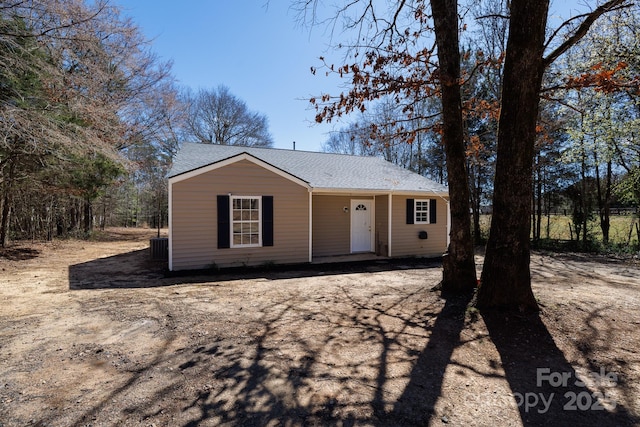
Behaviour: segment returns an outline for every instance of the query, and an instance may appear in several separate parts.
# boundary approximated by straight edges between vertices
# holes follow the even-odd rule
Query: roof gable
[[[225,159],[215,161],[211,163],[203,165],[197,168],[174,174],[175,164],[169,174],[169,179],[173,182],[179,182],[238,162],[245,160],[255,164],[293,182],[306,188],[311,188],[307,182],[260,159],[246,152],[242,152]]]
[[[351,191],[370,192],[413,192],[443,195],[449,194],[447,187],[377,157],[367,157],[315,152],[206,144],[185,143],[175,158],[169,177],[173,183],[223,166],[240,159],[246,159],[268,169],[317,192],[347,192]]]

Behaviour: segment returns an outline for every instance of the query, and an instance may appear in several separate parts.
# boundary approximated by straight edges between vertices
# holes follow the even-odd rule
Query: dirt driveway
[[[631,263],[586,257],[535,255],[532,260],[534,291],[543,309],[541,316],[509,316],[477,313],[462,299],[443,299],[432,289],[442,274],[436,262],[400,262],[193,277],[164,277],[161,266],[148,261],[148,231],[112,229],[98,241],[17,245],[0,253],[0,426],[57,426],[334,425],[496,425],[640,425],[640,267]]]

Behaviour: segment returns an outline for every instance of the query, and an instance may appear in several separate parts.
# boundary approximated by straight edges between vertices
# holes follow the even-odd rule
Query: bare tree
[[[402,111],[403,107],[398,105],[392,97],[385,97],[364,112],[357,114],[353,121],[338,130],[331,133],[328,139],[323,145],[323,151],[347,154],[383,157],[386,160],[425,176],[429,176],[440,182],[444,182],[443,171],[445,164],[443,156],[439,154],[442,150],[441,138],[437,130],[441,106],[439,100],[435,99],[427,100],[414,108],[421,112],[412,119],[408,119]],[[410,137],[413,129],[423,129],[424,131],[416,134],[412,143],[408,145],[406,138]],[[398,135],[403,134],[405,138]]]
[[[79,0],[64,0],[58,1],[31,0],[4,2],[0,8],[0,64],[2,89],[0,93],[0,187],[2,191],[0,215],[0,236],[5,242],[11,222],[11,210],[16,211],[15,221],[23,220],[16,215],[40,211],[39,199],[51,199],[46,216],[48,230],[57,213],[68,220],[60,219],[60,223],[76,224],[80,222],[74,212],[84,212],[84,226],[90,230],[92,218],[90,200],[100,194],[99,186],[107,185],[103,178],[114,173],[104,174],[105,167],[112,171],[123,169],[118,164],[127,164],[124,154],[127,148],[144,142],[158,115],[150,114],[152,101],[156,100],[169,77],[170,64],[161,62],[149,51],[147,42],[132,21],[121,17],[119,9],[106,1],[86,2]],[[18,184],[26,197],[22,197],[20,204],[12,203]],[[70,226],[59,226],[59,231]],[[78,182],[81,176],[87,182]],[[86,206],[77,206],[78,200]]]
[[[368,155],[372,156],[377,154],[370,142],[369,135],[370,129],[368,124],[362,116],[360,119],[351,123],[337,131],[331,133],[321,148],[325,152],[353,155]]]
[[[201,143],[265,147],[269,147],[274,144],[268,130],[268,120],[265,115],[250,111],[245,102],[231,94],[228,88],[224,86],[219,86],[212,90],[202,89],[195,94],[186,94],[189,106],[187,131],[190,137]]]

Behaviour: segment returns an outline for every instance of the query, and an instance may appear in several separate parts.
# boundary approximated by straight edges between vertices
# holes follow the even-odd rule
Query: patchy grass
[[[638,218],[632,215],[617,215],[611,217],[610,238],[610,243],[609,248],[602,247],[602,233],[600,227],[599,220],[593,220],[588,222],[588,234],[592,242],[596,244],[595,249],[605,251],[614,249],[617,252],[624,252],[640,250],[638,242],[638,238],[635,226],[639,222]],[[574,227],[570,216],[560,215],[552,215],[547,222],[547,217],[543,217],[541,228],[541,237],[548,242],[546,246],[553,246],[553,241],[566,242],[577,239],[574,232],[572,236],[570,229]],[[488,236],[490,225],[491,215],[483,215],[481,218],[481,228],[484,236]],[[565,243],[560,243],[556,245],[557,249],[565,248],[569,250],[576,250],[577,248]]]

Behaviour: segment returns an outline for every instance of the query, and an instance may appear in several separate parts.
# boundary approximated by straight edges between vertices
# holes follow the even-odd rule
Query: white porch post
[[[308,222],[309,230],[309,235],[308,239],[309,243],[308,251],[309,255],[309,263],[313,262],[312,261],[313,256],[312,249],[312,240],[313,220],[312,209],[313,205],[312,198],[312,191],[313,190],[309,189],[309,218]]]
[[[389,193],[388,196],[388,242],[387,247],[388,245],[388,251],[387,256],[390,257],[392,256],[392,222],[393,224],[392,217],[392,193]]]
[[[447,212],[447,251],[450,243],[451,221],[450,203],[449,200],[446,200]]]

